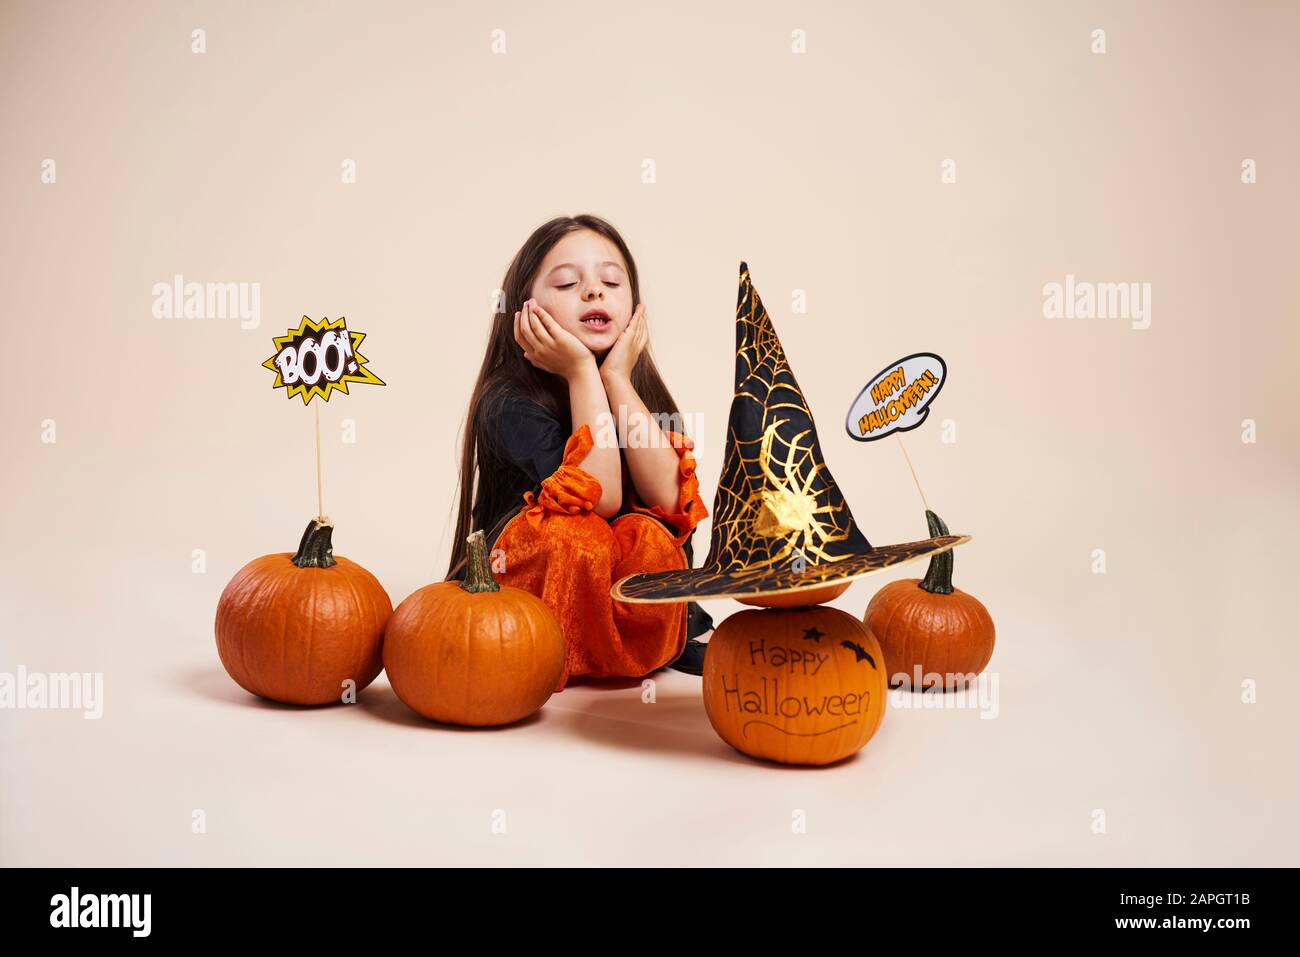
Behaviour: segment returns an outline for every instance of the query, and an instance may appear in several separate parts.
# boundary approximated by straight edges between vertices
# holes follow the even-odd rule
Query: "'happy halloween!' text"
[[[909,384],[905,382],[904,370],[900,365],[895,371],[871,388],[871,397],[880,407],[862,416],[858,422],[859,431],[864,435],[877,431],[894,422],[910,408],[920,403],[928,392],[939,385],[939,380],[928,368]],[[897,391],[897,397],[885,401]]]
[[[928,417],[931,405],[937,397],[947,377],[947,366],[942,357],[932,353],[914,353],[888,365],[869,380],[851,405],[845,421],[846,429],[851,437],[860,442],[878,440],[892,433],[909,431],[919,427]]]

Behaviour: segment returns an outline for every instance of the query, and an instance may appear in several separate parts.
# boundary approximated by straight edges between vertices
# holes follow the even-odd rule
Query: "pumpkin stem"
[[[327,520],[313,518],[308,524],[292,561],[298,568],[328,568],[338,563],[334,560],[331,540],[333,525]]]
[[[931,593],[946,595],[953,593],[952,579],[954,564],[952,548],[947,551],[931,557],[925,578],[917,586]],[[948,536],[949,531],[945,523],[932,510],[926,509],[926,514],[930,537]]]
[[[470,593],[495,592],[500,590],[500,586],[495,580],[488,559],[484,532],[480,529],[474,531],[467,537],[468,549],[468,559],[466,576],[459,587]]]

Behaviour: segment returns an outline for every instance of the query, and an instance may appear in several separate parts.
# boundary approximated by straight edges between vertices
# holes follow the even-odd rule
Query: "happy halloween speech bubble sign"
[[[846,421],[846,428],[850,436],[859,441],[873,441],[893,433],[909,431],[920,426],[928,417],[930,405],[941,389],[946,377],[946,362],[936,354],[916,353],[892,363],[872,378],[851,405]]]
[[[298,327],[273,339],[275,353],[261,364],[277,374],[272,388],[286,388],[289,399],[301,395],[305,406],[317,395],[325,402],[336,389],[348,395],[348,383],[386,385],[367,366],[368,361],[359,349],[367,334],[347,329],[345,318],[315,321],[304,315]]]

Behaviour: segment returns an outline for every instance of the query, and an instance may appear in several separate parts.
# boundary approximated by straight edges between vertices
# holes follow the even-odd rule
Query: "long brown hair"
[[[537,228],[518,251],[506,271],[501,287],[503,294],[498,310],[492,317],[486,352],[469,401],[459,471],[459,505],[447,576],[451,579],[467,551],[466,539],[477,523],[489,522],[495,517],[477,514],[482,503],[496,495],[504,478],[500,469],[483,469],[481,463],[501,460],[499,436],[490,419],[488,399],[511,389],[539,403],[568,429],[571,419],[567,385],[560,376],[538,369],[525,359],[513,333],[513,317],[526,300],[543,258],[565,234],[581,229],[589,229],[610,240],[618,249],[627,267],[634,309],[640,302],[638,270],[628,247],[615,227],[600,217],[586,214],[554,218]],[[631,382],[650,413],[678,415],[680,411],[656,368],[647,343],[631,373]]]

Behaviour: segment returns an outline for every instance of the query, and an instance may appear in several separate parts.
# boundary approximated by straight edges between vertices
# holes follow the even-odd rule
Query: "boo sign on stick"
[[[276,352],[261,365],[277,373],[273,388],[286,388],[289,399],[300,395],[305,405],[318,396],[325,402],[336,389],[348,395],[348,383],[386,385],[367,366],[367,360],[359,351],[366,334],[348,330],[345,318],[313,320],[304,315],[299,326],[273,339]]]
[[[935,354],[919,353],[907,356],[889,365],[870,380],[851,405],[846,421],[846,428],[850,436],[859,441],[874,441],[892,433],[909,431],[920,426],[929,414],[929,406],[938,394],[946,378],[946,362]]]

